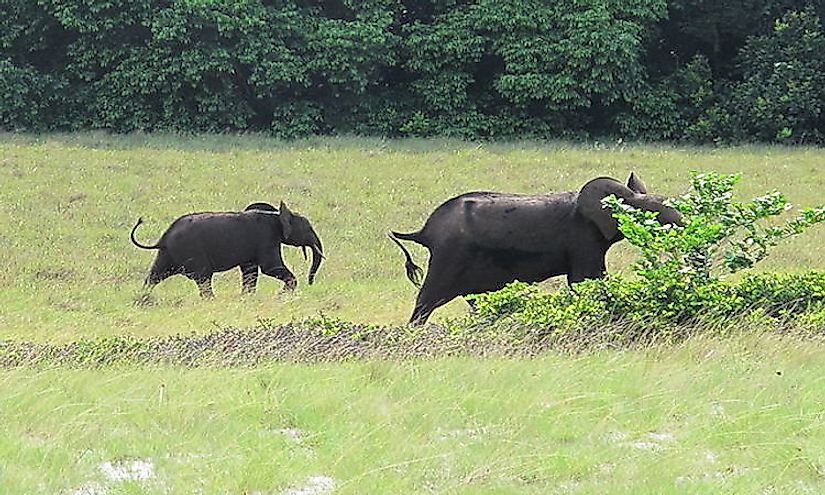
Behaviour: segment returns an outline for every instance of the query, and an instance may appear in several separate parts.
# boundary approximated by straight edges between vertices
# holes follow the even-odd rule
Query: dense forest
[[[98,129],[126,132],[135,130],[222,131],[266,131],[280,137],[340,133],[392,136],[454,136],[466,138],[598,138],[726,143],[748,141],[821,144],[825,139],[825,2],[796,0],[510,0],[0,0],[0,129],[32,131]]]

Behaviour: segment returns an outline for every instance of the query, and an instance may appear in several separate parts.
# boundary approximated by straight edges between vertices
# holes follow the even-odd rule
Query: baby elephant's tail
[[[133,244],[138,247],[144,249],[149,249],[151,250],[156,249],[160,249],[160,244],[151,245],[144,245],[137,241],[135,237],[135,233],[137,229],[143,222],[142,218],[139,218],[136,223],[131,232],[130,237]]]
[[[409,252],[403,244],[401,244],[400,240],[406,240],[421,243],[417,236],[417,233],[406,234],[391,231],[386,235],[400,247],[406,257],[405,268],[408,279],[417,287],[421,287],[421,279],[423,275],[423,270],[413,262],[412,258]]]

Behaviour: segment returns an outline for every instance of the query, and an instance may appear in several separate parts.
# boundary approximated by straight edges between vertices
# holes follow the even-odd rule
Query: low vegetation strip
[[[719,337],[750,333],[790,334],[807,340],[819,340],[822,336],[815,326],[801,324],[795,319],[757,319],[739,318],[713,324],[699,322],[668,328],[646,326],[627,321],[596,327],[572,327],[562,332],[550,326],[540,327],[506,319],[490,324],[482,324],[483,318],[473,316],[442,326],[433,324],[426,327],[384,327],[356,324],[323,318],[288,324],[272,324],[265,322],[249,329],[225,328],[210,333],[143,338],[125,335],[82,339],[67,343],[55,344],[0,340],[0,368],[64,366],[86,368],[105,366],[164,365],[191,367],[216,367],[255,366],[274,362],[319,363],[358,360],[403,360],[462,356],[469,357],[533,357],[553,351],[568,354],[588,353],[608,349],[646,348],[655,344],[675,344],[695,336]]]
[[[246,329],[228,328],[205,334],[177,335],[143,339],[130,336],[111,336],[59,344],[0,341],[0,368],[43,365],[92,366],[146,364],[165,364],[189,366],[236,366],[255,365],[272,361],[305,362],[330,362],[364,358],[403,359],[458,355],[526,355],[538,353],[549,348],[551,343],[537,334],[532,338],[515,339],[505,333],[481,332],[475,334],[453,331],[446,327],[435,325],[420,329],[397,327],[374,327],[336,322],[332,327],[301,323],[281,325],[263,325]]]

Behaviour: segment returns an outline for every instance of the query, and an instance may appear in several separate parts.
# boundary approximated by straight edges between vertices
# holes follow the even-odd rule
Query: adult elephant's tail
[[[416,242],[422,245],[422,243],[418,238],[418,232],[408,234],[391,231],[386,235],[400,247],[406,257],[405,268],[408,279],[417,287],[421,287],[421,279],[423,275],[423,270],[413,262],[412,258],[409,252],[403,244],[401,244],[400,240],[406,240]]]
[[[133,244],[138,247],[144,249],[151,250],[160,249],[160,243],[151,246],[142,244],[135,239],[135,233],[137,229],[143,222],[142,218],[139,218],[136,223],[131,232],[130,237]]]

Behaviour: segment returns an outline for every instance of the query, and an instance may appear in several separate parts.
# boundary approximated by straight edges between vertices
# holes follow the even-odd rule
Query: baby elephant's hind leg
[[[242,294],[250,294],[255,292],[257,283],[258,273],[258,264],[243,264],[240,266],[242,277]]]
[[[197,285],[202,298],[206,299],[214,297],[211,284],[212,280],[212,274],[207,274],[193,274],[189,276]]]
[[[167,278],[177,273],[174,263],[169,255],[162,251],[156,257],[148,275],[145,280],[144,285],[147,290],[151,290],[156,285]]]

